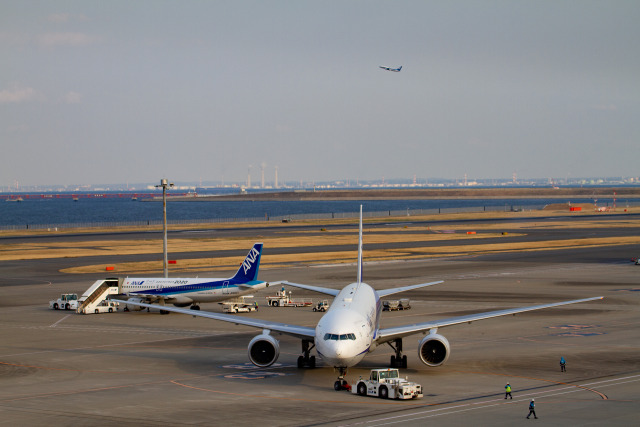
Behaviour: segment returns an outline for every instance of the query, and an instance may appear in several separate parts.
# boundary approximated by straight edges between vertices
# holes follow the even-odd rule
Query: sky
[[[479,179],[524,178],[568,178],[594,176],[640,176],[640,3],[636,1],[545,0],[471,1],[348,0],[302,1],[174,1],[148,0],[126,1],[0,0],[0,186],[53,184],[60,185],[155,182],[165,177],[174,182],[245,182],[249,172],[255,185],[263,168],[266,182],[273,182],[277,167],[279,182],[413,178]],[[402,67],[399,73],[382,70],[379,66]]]

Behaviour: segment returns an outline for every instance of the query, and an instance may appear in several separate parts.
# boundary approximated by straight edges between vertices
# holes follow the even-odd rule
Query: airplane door
[[[229,294],[229,281],[224,281],[223,284],[222,290],[223,294]]]

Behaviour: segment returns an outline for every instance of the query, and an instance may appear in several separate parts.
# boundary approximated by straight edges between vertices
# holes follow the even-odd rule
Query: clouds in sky
[[[9,87],[3,90],[0,90],[0,104],[21,103],[30,101],[36,99],[36,91],[30,87],[26,87],[16,83],[14,83],[9,85]]]
[[[0,186],[18,180],[26,185],[45,182],[70,183],[155,182],[161,175],[178,181],[245,181],[249,165],[266,164],[266,175],[272,178],[277,165],[280,181],[432,177],[509,178],[515,171],[520,177],[640,176],[632,155],[640,136],[639,33],[640,3],[632,1],[449,1],[343,1],[309,2],[288,1],[184,2],[142,0],[134,2],[34,1],[7,0],[0,15],[0,56],[5,62],[0,72],[0,135],[16,157],[30,156],[28,165],[5,160],[0,171]],[[400,74],[381,71],[379,66],[404,66]]]
[[[62,33],[50,33],[44,34],[38,37],[38,43],[42,46],[46,47],[67,46],[88,46],[96,42],[99,38],[82,33],[64,32]]]

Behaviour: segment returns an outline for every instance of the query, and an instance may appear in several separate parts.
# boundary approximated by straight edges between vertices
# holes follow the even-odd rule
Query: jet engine
[[[279,342],[269,334],[262,334],[253,338],[250,342],[248,348],[248,355],[251,362],[255,365],[262,368],[267,367],[275,363],[279,355]]]
[[[444,336],[434,333],[430,333],[419,342],[418,351],[420,360],[425,364],[432,367],[440,366],[448,359],[450,352],[450,348],[448,340]]]
[[[191,305],[193,303],[190,301],[188,302],[179,302],[173,303],[174,306],[179,307],[186,307]]]
[[[126,304],[125,307],[127,310],[134,311],[140,311],[145,309],[147,308],[135,305],[132,305]],[[131,298],[127,300],[136,303],[147,303],[149,302],[145,299],[141,298]]]

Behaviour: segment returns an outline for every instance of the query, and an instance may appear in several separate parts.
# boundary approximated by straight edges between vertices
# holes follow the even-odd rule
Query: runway
[[[250,425],[258,423],[279,426],[325,425],[342,426],[420,425],[509,425],[538,422],[547,425],[636,425],[640,415],[640,286],[638,279],[640,268],[627,261],[639,247],[632,245],[607,248],[589,248],[419,260],[365,263],[364,280],[377,289],[444,279],[443,284],[402,294],[412,300],[412,310],[384,313],[382,327],[498,309],[603,295],[604,300],[443,328],[438,331],[451,342],[451,358],[440,368],[429,368],[417,360],[418,335],[403,340],[410,367],[401,373],[424,386],[425,397],[414,401],[390,401],[333,391],[332,385],[337,375],[320,361],[317,369],[296,369],[300,341],[282,336],[279,363],[264,370],[248,363],[247,344],[258,330],[189,316],[139,312],[85,315],[47,309],[48,299],[61,292],[86,290],[95,277],[56,274],[48,284],[44,273],[33,279],[28,267],[40,261],[23,262],[20,269],[12,263],[0,263],[0,273],[26,282],[20,286],[14,281],[1,288],[0,333],[0,425]],[[341,287],[355,280],[355,265],[292,266],[260,270],[260,278]],[[262,303],[259,312],[239,315],[314,326],[322,314],[303,308],[271,308]],[[352,382],[372,368],[387,366],[392,350],[387,346],[380,346],[346,376]],[[538,420],[525,420],[529,399],[535,398]],[[296,289],[293,297],[324,299],[323,296]],[[505,400],[503,390],[507,381],[513,386],[513,400]],[[559,357],[567,359],[567,373],[559,372]],[[274,291],[269,289],[256,294],[258,302]],[[207,304],[202,309],[220,311],[218,304]],[[57,261],[62,264],[84,262],[80,260]],[[269,234],[262,236],[267,247]]]

